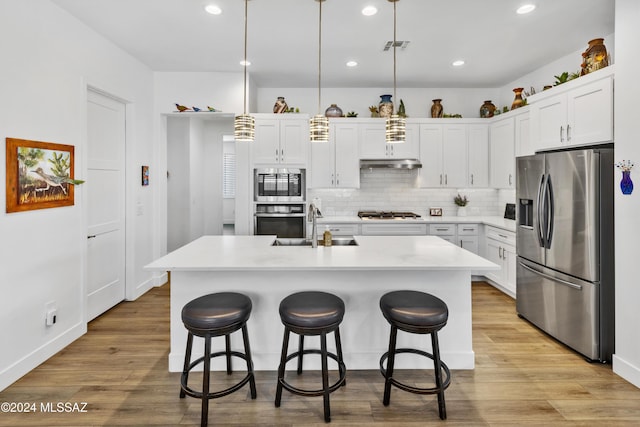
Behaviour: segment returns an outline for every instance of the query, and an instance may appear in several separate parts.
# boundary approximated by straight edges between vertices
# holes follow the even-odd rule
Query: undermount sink
[[[312,247],[312,241],[308,239],[300,238],[278,238],[273,242],[272,246],[303,246]],[[353,237],[334,237],[332,240],[332,246],[358,246],[358,244]],[[324,246],[324,241],[322,240],[318,240],[318,246]]]

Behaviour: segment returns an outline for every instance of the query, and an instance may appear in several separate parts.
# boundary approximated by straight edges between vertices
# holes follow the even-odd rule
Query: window
[[[236,162],[235,153],[223,153],[223,198],[235,198],[236,190]]]

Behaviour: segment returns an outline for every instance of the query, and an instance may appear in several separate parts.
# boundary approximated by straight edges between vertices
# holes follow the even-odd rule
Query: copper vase
[[[590,41],[584,56],[584,66],[583,68],[586,74],[608,66],[608,54],[605,46],[603,43],[604,38],[598,38]]]
[[[525,88],[514,88],[513,90],[515,94],[515,97],[513,102],[511,106],[511,110],[522,107],[524,105],[524,101],[522,97],[522,93],[524,89]]]
[[[494,116],[495,109],[496,109],[495,105],[490,101],[492,100],[485,100],[483,105],[480,108],[480,117],[483,118],[490,118]]]
[[[431,107],[431,117],[434,118],[442,118],[443,116],[443,106],[441,103],[442,99],[434,99],[432,100],[433,104]]]

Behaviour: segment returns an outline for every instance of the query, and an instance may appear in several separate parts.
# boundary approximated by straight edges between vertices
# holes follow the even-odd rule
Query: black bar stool
[[[250,298],[242,294],[231,292],[224,292],[206,295],[195,299],[186,304],[182,310],[182,320],[188,332],[187,344],[183,371],[181,377],[180,399],[186,395],[202,399],[201,426],[208,426],[208,403],[209,399],[219,398],[235,392],[248,383],[250,384],[251,398],[256,399],[256,389],[248,335],[246,323],[251,315],[252,303]],[[210,359],[219,356],[226,356],[227,374],[232,374],[231,357],[235,356],[245,360],[247,367],[247,375],[240,381],[231,387],[220,391],[210,392]],[[203,362],[204,366],[202,391],[195,391],[188,386],[188,380],[189,372],[196,366]],[[242,328],[244,347],[244,353],[230,350],[230,334]],[[190,363],[194,335],[205,339],[204,355]],[[211,337],[225,336],[225,351],[211,353]]]
[[[446,419],[446,413],[444,391],[450,384],[450,371],[446,364],[440,360],[437,332],[446,325],[448,318],[448,309],[445,303],[437,297],[423,292],[404,290],[390,292],[382,296],[380,300],[380,307],[383,314],[391,326],[389,349],[380,359],[380,371],[385,378],[385,386],[383,404],[388,407],[390,400],[391,386],[416,394],[437,394],[439,415],[442,420]],[[435,387],[427,388],[420,388],[404,384],[393,378],[395,355],[401,353],[409,353],[416,354],[430,358],[434,361]],[[410,333],[423,334],[431,334],[432,354],[420,350],[408,348],[396,349],[397,329]],[[387,369],[384,368],[384,362],[388,358]],[[443,370],[445,374],[444,381],[442,375]]]
[[[281,319],[285,327],[280,364],[278,370],[278,379],[275,402],[275,407],[280,407],[282,392],[283,387],[293,394],[304,396],[323,396],[324,404],[324,416],[325,422],[330,422],[330,409],[329,394],[345,384],[346,376],[346,369],[343,359],[339,328],[345,312],[345,306],[343,300],[336,296],[325,292],[308,291],[296,293],[288,296],[281,301],[279,308]],[[320,354],[322,369],[322,389],[312,390],[307,390],[295,387],[284,380],[286,363],[293,359],[298,357],[297,373],[302,374],[302,363],[304,354]],[[333,385],[329,385],[328,370],[328,357],[338,362],[339,378]],[[304,350],[304,336],[320,336],[321,350],[311,349]],[[287,356],[290,331],[299,335],[299,350]],[[326,333],[334,332],[337,355],[327,351]]]

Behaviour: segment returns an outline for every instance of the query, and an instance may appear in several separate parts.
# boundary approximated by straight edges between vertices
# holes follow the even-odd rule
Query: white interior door
[[[125,298],[125,115],[125,105],[116,100],[89,90],[87,104],[87,133],[88,171],[86,183],[87,191],[88,218],[87,241],[87,322],[93,319],[118,303]]]

